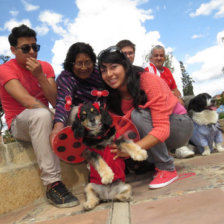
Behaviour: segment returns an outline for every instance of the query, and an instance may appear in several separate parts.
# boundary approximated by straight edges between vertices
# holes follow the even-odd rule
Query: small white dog
[[[192,119],[194,123],[194,129],[193,134],[190,140],[196,147],[201,154],[205,156],[208,155],[216,149],[219,153],[220,152],[224,151],[224,149],[222,145],[223,140],[222,138],[222,134],[218,121],[218,114],[214,109],[214,101],[210,95],[206,93],[203,93],[196,96],[192,99],[190,101],[188,107],[188,112],[192,118]]]

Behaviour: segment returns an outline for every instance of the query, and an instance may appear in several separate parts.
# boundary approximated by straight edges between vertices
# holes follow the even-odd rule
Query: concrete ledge
[[[15,143],[3,144],[0,145],[0,178],[1,182],[0,187],[0,214],[6,213],[28,205],[33,203],[37,200],[44,200],[45,196],[45,190],[40,178],[40,172],[38,167],[33,149],[30,143],[18,142],[13,142]],[[87,181],[88,173],[85,162],[78,164],[69,164],[61,161],[62,175],[62,179],[66,186],[70,189],[77,194],[82,193],[84,185],[86,185]]]
[[[111,224],[127,224],[131,223],[130,220],[130,212],[129,203],[120,202],[116,202],[114,203],[113,204],[113,212],[111,222]]]

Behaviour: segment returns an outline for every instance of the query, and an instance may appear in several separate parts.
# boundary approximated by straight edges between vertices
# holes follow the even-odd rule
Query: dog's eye
[[[96,109],[95,108],[91,108],[90,111],[92,113],[96,112]]]
[[[91,108],[90,109],[91,114],[97,115],[98,113],[98,111],[94,108],[93,107]]]
[[[81,120],[85,120],[87,115],[86,111],[82,111],[81,115],[80,116]]]

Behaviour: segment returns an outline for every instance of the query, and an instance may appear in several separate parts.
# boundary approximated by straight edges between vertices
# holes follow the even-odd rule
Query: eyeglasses
[[[33,51],[38,52],[40,49],[40,45],[38,44],[32,44],[30,45],[26,44],[20,47],[16,47],[16,49],[21,49],[23,54],[29,53],[31,49],[31,47]]]
[[[77,68],[82,68],[84,66],[88,68],[92,66],[93,64],[93,62],[91,61],[85,61],[83,62],[77,62],[71,63]]]
[[[104,50],[103,50],[99,53],[97,58],[98,58],[99,61],[101,61],[102,56],[105,54],[109,54],[117,52],[121,54],[125,57],[124,53],[120,50],[121,49],[115,46],[112,46],[108,48]]]

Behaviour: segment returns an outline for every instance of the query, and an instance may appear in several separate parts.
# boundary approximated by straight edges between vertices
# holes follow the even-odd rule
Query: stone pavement
[[[110,202],[101,204],[91,211],[83,213],[81,205],[73,208],[66,208],[62,209],[56,208],[45,201],[40,201],[35,204],[9,214],[0,216],[0,224],[28,224],[32,223],[49,224],[140,224],[181,224],[224,224],[224,214],[223,210],[224,200],[224,152],[222,153],[214,153],[207,157],[199,156],[187,159],[175,159],[176,168],[180,176],[178,180],[164,188],[153,190],[149,190],[147,186],[149,182],[152,178],[153,172],[148,173],[140,176],[128,178],[133,188],[133,200],[129,203]],[[84,200],[84,196],[81,190],[77,195],[82,203]],[[192,174],[192,176],[184,178],[186,174]]]

